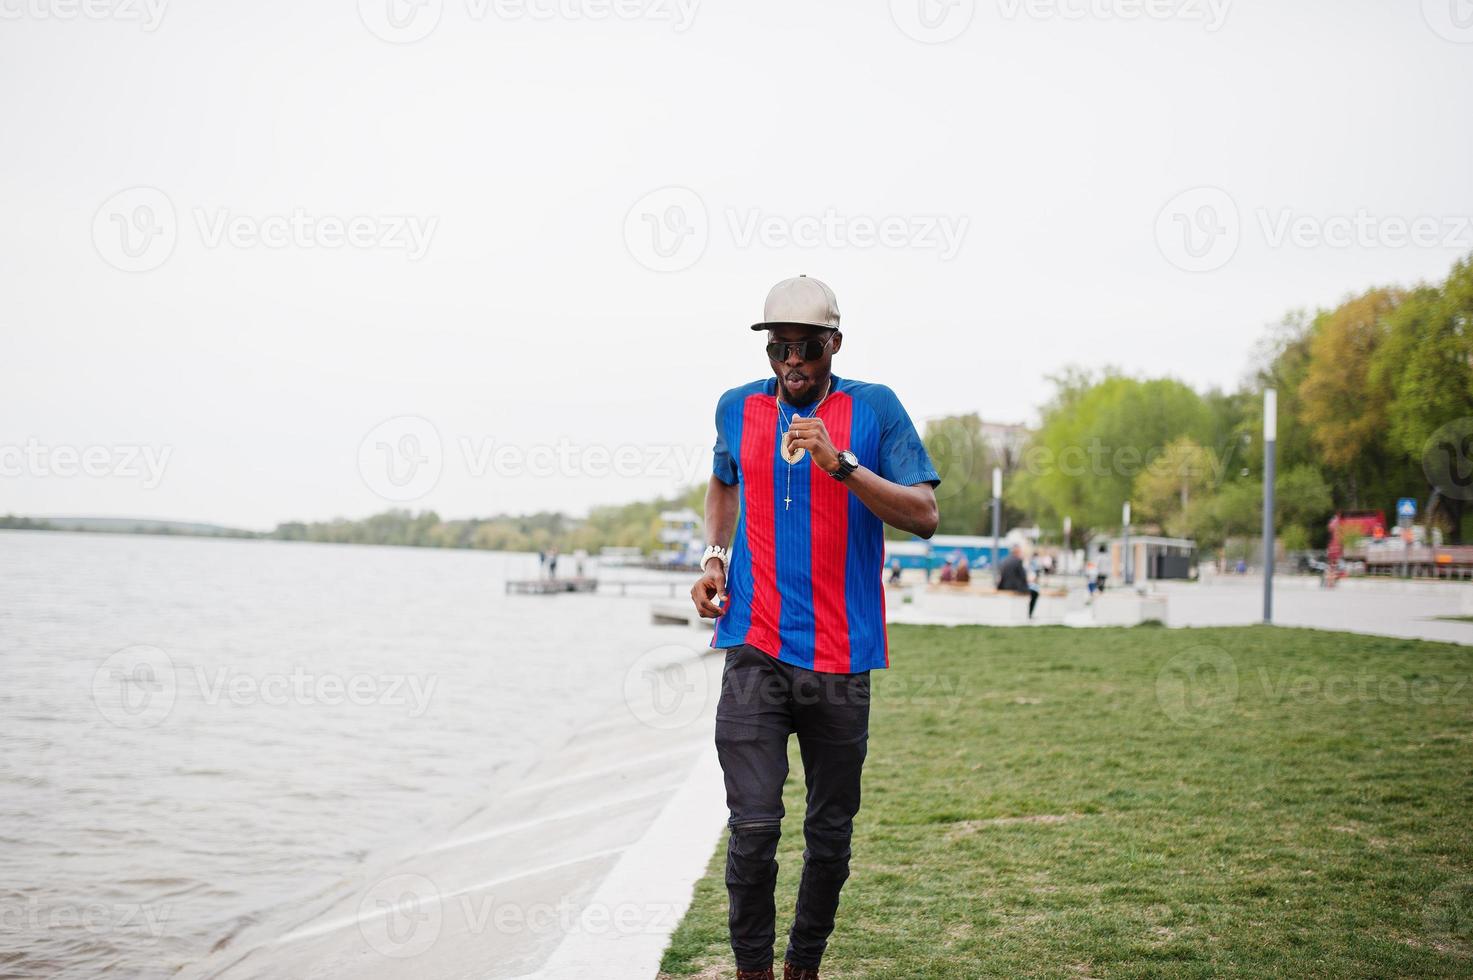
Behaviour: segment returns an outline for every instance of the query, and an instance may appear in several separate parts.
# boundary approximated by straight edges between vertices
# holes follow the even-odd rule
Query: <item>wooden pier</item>
[[[618,579],[602,580],[590,577],[548,578],[508,580],[505,585],[506,594],[545,595],[568,593],[596,593],[601,591],[607,594],[646,596],[662,593],[673,599],[689,592],[693,579],[630,580]]]
[[[512,580],[506,581],[506,594],[545,595],[567,593],[589,593],[596,592],[598,588],[598,578],[576,577],[574,578],[547,578]]]

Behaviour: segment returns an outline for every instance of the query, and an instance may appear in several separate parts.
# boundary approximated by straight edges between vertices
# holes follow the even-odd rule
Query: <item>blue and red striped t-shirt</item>
[[[725,391],[717,406],[713,472],[724,484],[740,484],[741,506],[727,577],[728,600],[717,622],[712,647],[753,646],[786,663],[825,673],[851,673],[888,667],[883,576],[883,524],[846,486],[812,463],[811,453],[791,465],[779,455],[780,432],[786,427],[775,400],[777,380],[771,377]],[[899,485],[941,482],[914,425],[893,391],[884,385],[832,377],[831,390],[818,412],[836,449],[852,449],[862,466]],[[795,409],[783,403],[783,415],[812,416],[813,406]]]

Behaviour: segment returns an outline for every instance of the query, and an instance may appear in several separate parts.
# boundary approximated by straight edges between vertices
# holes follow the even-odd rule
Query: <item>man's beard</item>
[[[829,384],[830,374],[826,373],[822,376],[812,375],[806,375],[807,384],[802,393],[795,395],[790,392],[787,387],[787,374],[779,381],[779,388],[783,401],[795,407],[806,407],[816,402],[825,392]]]

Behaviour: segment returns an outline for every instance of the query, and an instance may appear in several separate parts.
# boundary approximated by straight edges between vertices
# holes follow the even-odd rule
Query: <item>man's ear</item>
[[[837,353],[841,349],[843,337],[842,332],[836,330],[833,336],[833,339],[831,347],[833,353]]]

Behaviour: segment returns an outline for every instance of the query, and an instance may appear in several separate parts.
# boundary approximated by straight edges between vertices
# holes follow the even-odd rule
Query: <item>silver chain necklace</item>
[[[775,402],[778,409],[780,422],[783,427],[779,435],[781,455],[788,464],[784,502],[786,510],[790,509],[791,499],[791,479],[793,466],[803,458],[807,451],[801,447],[796,447],[790,455],[787,444],[788,431],[793,418],[802,418],[796,409],[788,416],[784,415],[780,394],[775,394]],[[824,393],[815,406],[810,417],[817,417],[818,410],[826,400],[832,388],[832,376],[827,381]]]

